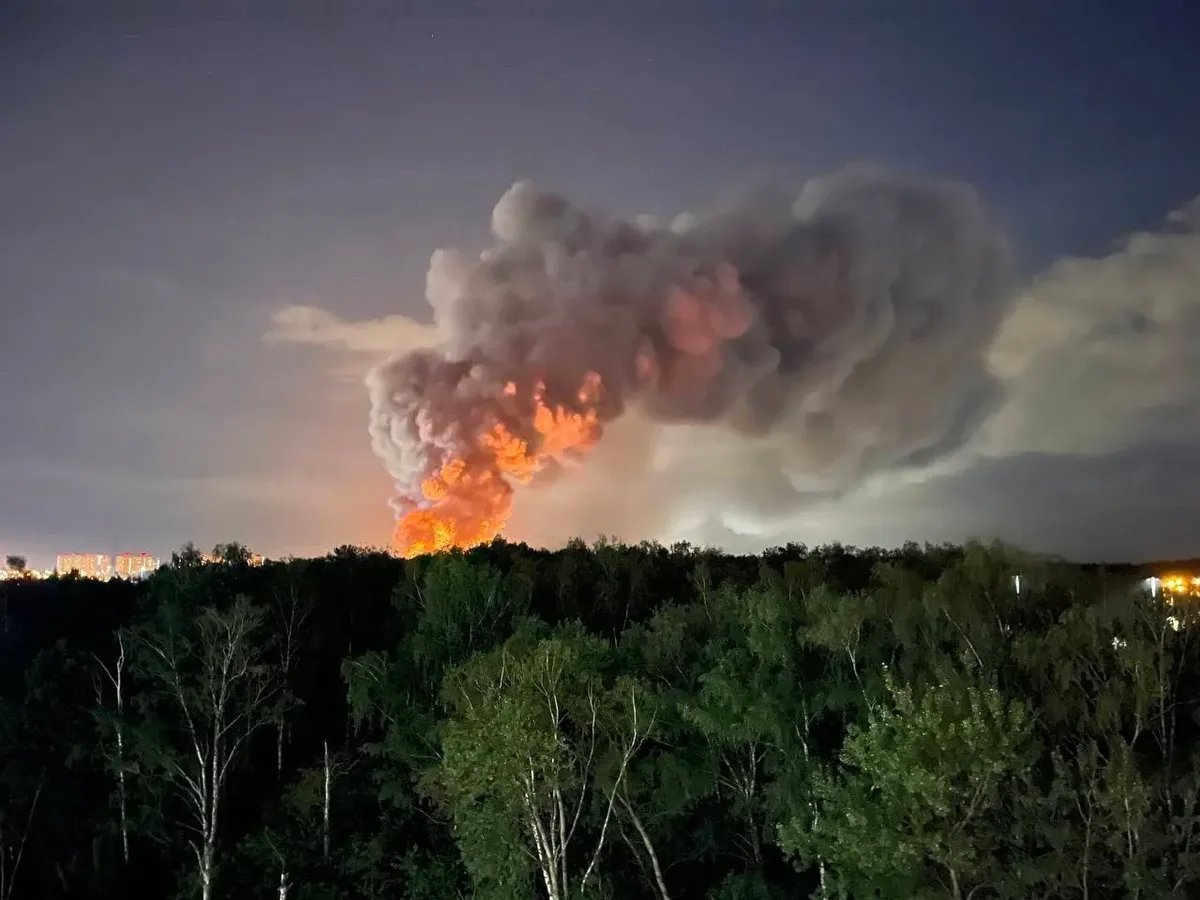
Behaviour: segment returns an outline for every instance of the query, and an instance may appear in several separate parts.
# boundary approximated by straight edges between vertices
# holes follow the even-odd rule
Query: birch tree
[[[299,580],[303,573],[303,563],[293,563],[286,588],[276,594],[275,610],[279,631],[278,654],[281,691],[290,692],[292,671],[299,648],[299,633],[310,612],[310,604],[300,595]],[[286,715],[288,704],[277,704],[276,731],[276,774],[281,777],[283,769],[283,758],[288,726]]]
[[[321,848],[323,862],[329,864],[331,860],[331,846],[333,829],[332,806],[334,782],[351,771],[356,761],[346,753],[332,753],[327,738],[323,743],[322,765],[320,771]]]
[[[26,763],[29,748],[22,745],[22,709],[10,707],[0,696],[0,900],[13,900],[15,887],[37,819],[46,776],[44,770],[37,774]]]
[[[353,770],[356,760],[346,752],[338,753],[331,750],[328,740],[323,740],[317,765],[303,770],[296,782],[287,790],[285,802],[292,822],[305,836],[300,840],[308,849],[311,856],[313,848],[318,848],[322,862],[330,864],[332,852],[333,818],[332,810],[335,782]]]
[[[111,662],[106,662],[94,653],[93,658],[99,669],[93,678],[96,701],[96,713],[101,732],[101,751],[107,765],[115,775],[118,820],[123,862],[129,863],[129,842],[125,707],[126,689],[126,636],[123,628],[116,631],[117,652]],[[111,706],[107,697],[111,693]]]
[[[185,834],[196,863],[196,877],[203,900],[211,900],[217,867],[222,805],[231,772],[255,731],[276,720],[280,673],[275,665],[265,662],[270,644],[264,634],[261,614],[246,597],[239,597],[226,609],[205,608],[192,618],[179,615],[179,609],[171,609],[137,633],[139,674],[150,683],[162,722],[147,722],[138,745],[148,768],[164,779],[179,804],[175,823]]]
[[[43,786],[40,779],[31,796],[22,803],[18,799],[6,796],[0,804],[0,900],[11,900],[19,871],[24,858],[26,848],[34,823]]]
[[[438,778],[453,816],[455,833],[479,896],[528,897],[528,874],[534,874],[548,900],[576,900],[597,886],[629,766],[655,728],[655,706],[644,688],[631,680],[606,681],[603,673],[607,644],[574,629],[538,641],[520,633],[498,650],[477,658],[447,679],[446,696],[454,711],[443,741],[444,756]]]

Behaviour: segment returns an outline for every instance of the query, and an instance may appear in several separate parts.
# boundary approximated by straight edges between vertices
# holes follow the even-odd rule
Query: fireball
[[[594,445],[602,432],[597,407],[603,389],[600,375],[590,371],[577,391],[573,408],[547,402],[545,380],[533,381],[527,394],[533,433],[528,439],[515,435],[507,423],[499,420],[481,433],[468,453],[444,461],[422,481],[416,505],[397,520],[392,545],[399,555],[406,558],[458,548],[464,549],[491,541],[501,533],[511,512],[514,483],[525,484],[548,465],[577,459]],[[505,398],[520,398],[520,387],[511,380],[500,391]]]

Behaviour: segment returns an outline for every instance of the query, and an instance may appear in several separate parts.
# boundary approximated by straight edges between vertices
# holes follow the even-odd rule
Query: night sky
[[[516,179],[528,178],[614,215],[672,217],[770,172],[804,179],[859,161],[973,183],[1004,226],[1018,252],[1020,294],[993,352],[1009,400],[956,458],[799,511],[790,522],[705,521],[677,534],[622,533],[619,515],[596,524],[627,539],[684,537],[740,550],[789,541],[871,543],[995,537],[1080,558],[1130,559],[1200,555],[1200,58],[1197,15],[1182,3],[543,3],[498,1],[478,4],[422,3],[274,3],[167,5],[170,15],[111,4],[8,3],[0,14],[0,376],[6,407],[0,426],[0,548],[48,566],[56,552],[146,549],[165,555],[183,543],[239,540],[268,555],[322,553],[339,544],[383,545],[390,529],[389,480],[368,446],[363,372],[430,315],[424,292],[428,257],[438,247],[482,248],[493,204]]]

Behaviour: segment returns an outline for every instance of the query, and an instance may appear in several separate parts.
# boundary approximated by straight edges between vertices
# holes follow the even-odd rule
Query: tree
[[[499,649],[479,656],[449,677],[444,694],[453,712],[443,740],[444,759],[436,774],[437,785],[454,818],[455,831],[468,869],[479,895],[501,898],[528,896],[528,873],[535,870],[549,900],[576,900],[595,886],[618,800],[630,764],[655,728],[655,705],[647,689],[627,679],[608,682],[603,671],[609,652],[606,644],[574,627],[543,637],[520,632]]]
[[[468,660],[473,653],[490,648],[504,639],[528,605],[520,587],[493,566],[479,563],[463,555],[447,555],[434,560],[426,571],[417,595],[419,610],[412,637],[407,649],[434,691],[438,690],[446,671]]]
[[[168,606],[136,632],[139,676],[150,685],[161,705],[145,712],[162,718],[144,720],[137,745],[146,767],[164,780],[174,792],[183,811],[177,822],[188,836],[203,900],[211,899],[217,862],[222,802],[230,773],[254,732],[275,719],[279,682],[277,667],[264,661],[268,647],[260,612],[241,595],[226,609],[205,608],[189,618],[177,607]]]
[[[7,797],[0,809],[0,899],[11,900],[20,868],[24,857],[26,847],[32,828],[43,786],[40,782],[34,789],[32,796],[25,801],[24,816],[22,820],[19,812]],[[14,821],[9,822],[10,815]]]
[[[781,831],[786,848],[803,856],[817,854],[827,861],[832,888],[844,896],[968,898],[989,887],[995,892],[1006,877],[1004,866],[1013,814],[1010,800],[1024,786],[1036,753],[1031,716],[1023,703],[1003,698],[998,691],[961,680],[936,684],[921,696],[888,678],[889,701],[872,707],[865,727],[852,726],[836,770],[820,788],[822,814],[816,828],[802,820],[785,822]]]
[[[682,704],[683,719],[701,733],[708,746],[714,780],[718,793],[728,798],[731,817],[741,825],[732,833],[732,842],[745,863],[756,871],[763,867],[765,766],[769,755],[784,750],[781,717],[771,679],[745,642],[743,595],[725,592],[719,607],[729,626],[710,638],[708,645],[710,667],[700,675],[698,687]]]
[[[93,678],[96,700],[95,712],[101,732],[102,752],[108,766],[115,776],[117,788],[118,824],[120,834],[123,862],[129,864],[129,844],[125,709],[126,689],[126,636],[123,628],[116,631],[117,652],[110,665],[93,653],[94,659],[100,670]],[[110,688],[113,698],[111,708],[106,700]]]
[[[11,900],[25,857],[27,845],[32,832],[45,782],[44,771],[35,776],[29,771],[20,754],[20,723],[15,712],[0,704],[0,740],[5,749],[4,757],[0,762],[0,900]]]
[[[1142,596],[1135,571],[1086,569],[985,545],[883,551],[789,545],[752,558],[679,547],[574,544],[554,553],[497,541],[471,551],[408,560],[347,547],[319,559],[250,565],[236,546],[215,563],[186,547],[144,583],[11,579],[0,584],[0,733],[0,899],[219,896],[289,900],[501,898],[779,900],[806,896],[1074,900],[1200,896],[1200,607],[1180,596]]]
[[[322,862],[330,862],[332,826],[332,798],[334,782],[353,768],[354,760],[330,752],[328,741],[324,741],[318,765],[303,771],[288,793],[286,802],[296,821],[310,829],[314,837],[310,844],[318,849]]]
[[[246,566],[254,559],[254,555],[248,547],[236,542],[216,544],[209,557],[212,562],[236,566]]]
[[[288,584],[281,590],[277,590],[275,597],[275,610],[279,626],[278,663],[281,688],[289,702],[277,704],[276,735],[276,774],[281,777],[283,770],[283,756],[287,727],[286,714],[288,707],[296,703],[291,691],[291,680],[293,667],[299,648],[300,631],[311,612],[311,601],[301,595],[300,583],[304,567],[303,563],[291,563],[288,570]]]
[[[203,554],[195,547],[193,543],[189,542],[178,551],[172,553],[171,567],[177,569],[182,569],[195,568],[204,565],[205,560]]]
[[[1039,724],[1043,739],[1050,745],[1053,776],[1042,796],[1027,796],[1033,843],[1053,846],[1062,866],[1046,865],[1042,878],[1087,897],[1117,894],[1134,897],[1188,895],[1200,877],[1200,784],[1196,758],[1178,754],[1180,731],[1191,725],[1194,736],[1196,609],[1155,597],[1098,595],[1067,608],[1041,630],[1028,630],[1015,641],[1013,659],[1034,696],[1040,697]]]

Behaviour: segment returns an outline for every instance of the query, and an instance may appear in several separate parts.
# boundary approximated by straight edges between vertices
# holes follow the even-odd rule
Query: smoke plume
[[[395,357],[368,374],[372,445],[396,483],[397,550],[410,554],[486,541],[504,529],[517,486],[579,465],[610,424],[628,413],[669,426],[698,426],[720,449],[725,484],[745,448],[747,482],[766,485],[776,502],[847,489],[871,473],[929,462],[961,445],[992,409],[1000,393],[985,364],[986,353],[1009,298],[1009,248],[971,188],[962,184],[895,177],[873,169],[853,168],[808,182],[797,196],[766,190],[711,215],[682,217],[669,229],[599,217],[529,183],[518,182],[502,197],[491,216],[495,244],[474,260],[449,250],[434,253],[427,288],[442,344]],[[705,472],[693,462],[687,477],[702,486]]]

